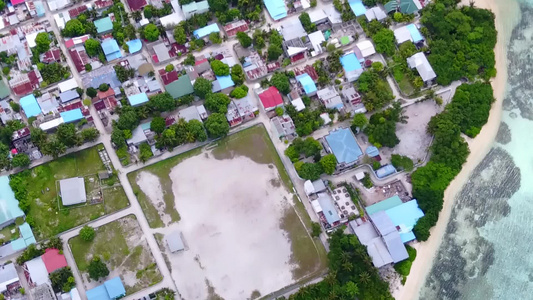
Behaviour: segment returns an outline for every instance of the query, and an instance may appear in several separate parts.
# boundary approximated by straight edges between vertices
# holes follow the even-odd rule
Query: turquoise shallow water
[[[501,125],[495,143],[490,151],[473,173],[455,200],[453,211],[442,242],[433,265],[420,294],[420,299],[472,299],[476,300],[501,299],[533,299],[533,78],[533,1],[520,1],[520,21],[514,28],[510,37],[507,56],[508,62],[508,80]],[[498,0],[499,5],[505,5],[511,0]]]

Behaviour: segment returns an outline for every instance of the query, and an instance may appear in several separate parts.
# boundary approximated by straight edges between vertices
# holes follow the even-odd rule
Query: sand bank
[[[475,139],[467,139],[471,153],[458,176],[453,180],[445,192],[443,209],[440,214],[437,224],[431,231],[431,237],[427,242],[419,243],[414,246],[418,252],[417,258],[413,263],[410,274],[404,286],[394,293],[395,299],[407,300],[418,299],[420,289],[423,285],[432,265],[433,260],[442,240],[452,209],[455,197],[469,177],[474,169],[481,161],[491,148],[499,127],[502,113],[502,106],[507,80],[507,54],[506,49],[513,27],[520,20],[511,16],[519,16],[518,5],[515,1],[505,1],[505,5],[497,0],[475,0],[475,6],[492,10],[496,16],[496,28],[498,32],[498,39],[495,49],[497,75],[492,81],[496,101],[492,107],[488,121],[479,134]],[[463,5],[469,5],[469,0],[462,0]]]

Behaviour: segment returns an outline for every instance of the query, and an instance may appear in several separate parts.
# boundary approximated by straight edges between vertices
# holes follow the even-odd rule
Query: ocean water
[[[508,81],[503,107],[502,120],[496,139],[490,151],[477,167],[456,197],[450,220],[447,226],[445,234],[430,271],[420,293],[420,299],[466,299],[471,300],[508,299],[533,299],[533,1],[518,1],[519,9],[514,15],[503,15],[508,20],[515,20],[512,28],[509,32],[507,49]],[[496,0],[499,6],[503,7],[516,0]]]

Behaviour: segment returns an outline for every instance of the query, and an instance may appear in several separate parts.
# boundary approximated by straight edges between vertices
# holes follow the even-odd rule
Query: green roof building
[[[420,9],[422,8],[419,1],[417,0],[401,0],[399,7],[401,13],[408,14],[412,14],[416,12]]]
[[[384,8],[387,14],[391,13],[392,12],[397,10],[398,6],[398,4],[396,0],[392,0],[384,5]]]
[[[194,91],[192,83],[191,83],[189,75],[182,75],[176,80],[172,82],[165,86],[165,90],[174,98],[176,99],[189,94],[192,94]]]
[[[8,97],[10,94],[10,90],[2,80],[0,80],[0,99],[2,99]]]

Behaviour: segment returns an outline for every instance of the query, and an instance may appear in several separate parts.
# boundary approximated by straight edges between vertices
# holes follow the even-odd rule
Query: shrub
[[[95,229],[87,225],[80,230],[80,238],[85,241],[89,242],[93,240],[95,236]]]

